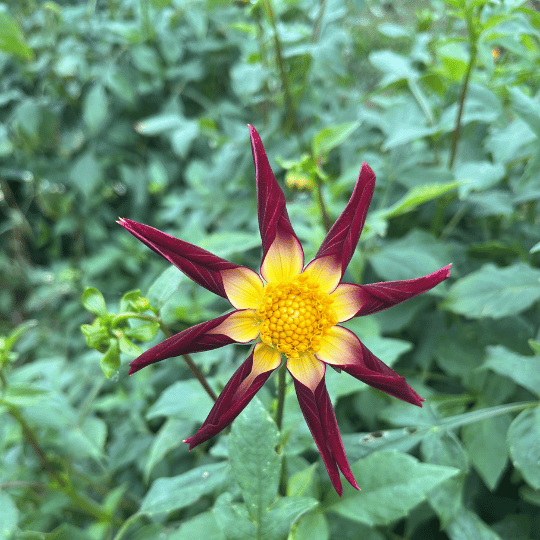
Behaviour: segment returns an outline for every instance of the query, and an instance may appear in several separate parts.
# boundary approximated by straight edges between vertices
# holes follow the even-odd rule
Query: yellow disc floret
[[[291,358],[298,358],[300,354],[305,352],[312,353],[317,352],[320,348],[322,338],[326,331],[338,322],[331,308],[333,300],[327,293],[321,291],[318,284],[314,279],[304,273],[292,279],[275,283],[268,283],[264,289],[264,297],[257,310],[257,314],[260,319],[260,335],[263,342]]]

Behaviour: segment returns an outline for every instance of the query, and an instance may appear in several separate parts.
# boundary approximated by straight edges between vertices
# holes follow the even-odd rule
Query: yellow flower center
[[[317,282],[304,273],[290,280],[274,283],[269,283],[265,286],[263,299],[257,310],[257,314],[261,320],[260,331],[261,340],[268,345],[273,347],[290,358],[298,358],[300,354],[305,352],[312,353],[317,352],[321,346],[321,340],[326,331],[337,323],[337,319],[330,306],[334,300],[326,293],[321,291]]]

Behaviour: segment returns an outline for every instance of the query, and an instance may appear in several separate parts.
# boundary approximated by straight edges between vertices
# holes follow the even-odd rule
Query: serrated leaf
[[[533,408],[535,409],[526,410],[519,414],[513,421],[508,431],[508,445],[511,459],[515,467],[520,470],[526,482],[536,490],[540,490],[540,407]]]
[[[258,398],[254,398],[234,422],[229,441],[229,455],[235,479],[239,484],[251,518],[261,526],[260,518],[267,513],[270,506],[277,496],[281,466],[280,459],[275,450],[278,442],[278,431],[276,425],[262,405]]]
[[[148,515],[167,513],[189,506],[203,496],[212,492],[225,483],[230,466],[226,461],[197,467],[187,472],[177,476],[168,478],[160,478],[153,482],[142,502],[139,512]]]
[[[108,314],[106,304],[103,296],[100,291],[93,287],[87,287],[84,291],[82,297],[82,303],[83,307],[92,313],[99,316],[106,317]]]
[[[525,356],[514,352],[501,345],[491,346],[487,348],[488,354],[485,362],[480,369],[490,369],[503,376],[509,378],[521,386],[525,387],[534,394],[540,396],[540,356]]]
[[[446,480],[458,474],[460,470],[456,468],[422,463],[407,454],[395,452],[379,452],[371,455],[353,465],[351,469],[362,491],[358,492],[346,485],[341,500],[333,492],[329,499],[329,509],[349,519],[372,526],[385,525],[407,516],[412,509],[426,499],[431,490]]]
[[[457,281],[450,289],[447,299],[442,303],[442,307],[456,313],[465,315],[470,318],[478,318],[491,317],[495,319],[517,314],[527,309],[540,298],[540,270],[535,269],[523,263],[519,263],[503,268],[498,268],[491,264],[487,264],[477,271]]]
[[[335,125],[324,128],[315,135],[312,142],[312,153],[315,158],[319,158],[338,146],[350,136],[359,126],[361,122],[357,121],[356,122],[352,122]]]

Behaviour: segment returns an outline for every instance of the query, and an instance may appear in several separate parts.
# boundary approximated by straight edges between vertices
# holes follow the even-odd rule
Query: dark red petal
[[[259,226],[262,240],[263,262],[274,239],[278,236],[286,241],[292,237],[300,245],[299,241],[290,222],[286,208],[286,202],[284,194],[277,182],[271,168],[262,142],[258,133],[254,127],[249,125],[251,144],[255,168],[256,178]]]
[[[162,256],[178,268],[193,281],[220,296],[227,298],[220,271],[240,267],[234,264],[190,243],[181,240],[152,227],[127,219],[122,218],[117,222],[151,249]]]
[[[171,357],[216,349],[235,342],[232,338],[222,334],[214,334],[208,333],[235,312],[231,312],[214,319],[189,328],[171,337],[149,349],[130,363],[130,375],[149,365]]]
[[[385,364],[370,351],[364,344],[360,342],[361,352],[359,356],[355,359],[353,363],[339,366],[342,370],[365,383],[388,394],[407,402],[422,407],[421,402],[424,401],[407,383],[404,377],[400,376]]]
[[[360,309],[353,317],[371,314],[391,307],[427,291],[431,289],[449,277],[451,264],[428,275],[419,278],[408,280],[390,282],[386,282],[364,285],[356,285],[357,289],[358,301],[361,305]]]
[[[331,481],[339,496],[342,495],[343,490],[339,475],[338,467],[352,486],[359,489],[353,476],[346,457],[334,412],[323,378],[314,393],[305,385],[293,378],[298,399],[302,412],[322,458]]]
[[[342,275],[345,271],[354,253],[364,225],[369,205],[373,195],[375,183],[375,174],[367,164],[363,163],[359,176],[349,202],[328,233],[316,255],[315,259],[331,255],[341,267]]]
[[[259,374],[248,387],[241,392],[237,392],[243,380],[247,378],[252,371],[253,363],[253,352],[233,375],[221,393],[201,427],[195,435],[184,441],[189,444],[189,451],[198,445],[215,436],[231,423],[244,409],[270,376],[273,370]]]

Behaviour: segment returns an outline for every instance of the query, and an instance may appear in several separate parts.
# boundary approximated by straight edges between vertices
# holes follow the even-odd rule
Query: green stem
[[[193,374],[201,384],[207,393],[215,403],[216,399],[217,401],[217,396],[212,389],[203,374],[199,369],[189,354],[185,354],[181,356],[185,361],[189,368]]]
[[[282,427],[284,407],[284,403],[286,390],[286,362],[283,362],[279,370],[278,375],[278,398],[275,421],[278,428],[281,432]]]
[[[476,34],[474,30],[471,11],[466,10],[467,27],[469,35],[470,47],[471,48],[469,61],[461,89],[457,117],[452,142],[448,167],[451,171],[455,161],[461,130],[461,124],[465,101],[472,70],[476,62],[477,51]]]
[[[73,488],[58,472],[47,458],[38,441],[32,429],[21,414],[19,410],[13,407],[9,407],[9,412],[19,425],[24,436],[31,446],[38,457],[43,466],[55,480],[58,486],[59,491],[66,494],[76,506],[80,510],[86,514],[94,517],[100,521],[105,522],[109,522],[113,519],[111,515],[105,511],[97,502],[86,496],[78,494]]]
[[[322,22],[324,16],[326,5],[326,0],[320,0],[320,6],[316,21],[315,21],[311,38],[311,43],[316,43],[319,39]]]
[[[314,175],[315,193],[321,216],[324,227],[327,233],[332,226],[332,222],[328,214],[324,200],[322,190],[322,182],[320,178],[316,175]]]
[[[264,5],[267,16],[273,31],[273,36],[276,59],[279,71],[280,78],[283,89],[285,105],[285,110],[288,126],[296,128],[296,113],[293,104],[287,76],[284,65],[281,43],[279,37],[274,12],[272,6],[271,0],[264,0]]]

